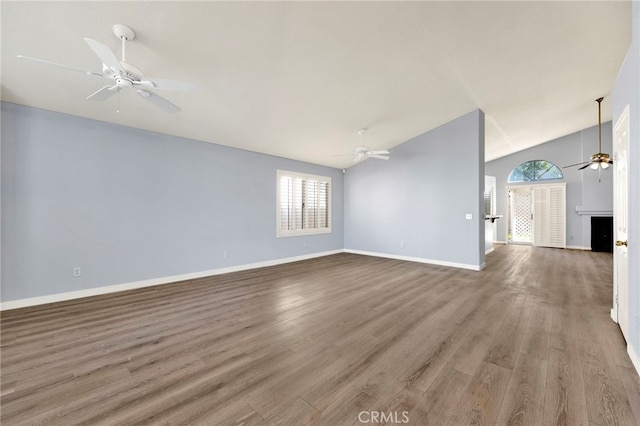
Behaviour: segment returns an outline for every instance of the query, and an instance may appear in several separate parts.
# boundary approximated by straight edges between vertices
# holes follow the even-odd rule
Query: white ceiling
[[[486,161],[598,124],[596,98],[609,94],[630,43],[630,1],[578,2],[68,2],[1,2],[2,100],[339,168],[351,166],[351,156],[333,156],[351,152],[359,143],[358,128],[369,127],[364,143],[372,149],[388,149],[479,107],[486,113]],[[83,40],[84,36],[103,42],[120,55],[120,43],[110,29],[117,22],[134,28],[137,38],[127,45],[127,61],[152,77],[191,81],[199,87],[194,93],[157,92],[183,109],[175,115],[165,113],[130,91],[120,97],[120,113],[116,113],[116,96],[104,102],[85,101],[86,97],[107,83],[103,79],[16,58],[21,54],[100,73],[101,63]],[[611,119],[609,98],[603,102],[603,121]]]

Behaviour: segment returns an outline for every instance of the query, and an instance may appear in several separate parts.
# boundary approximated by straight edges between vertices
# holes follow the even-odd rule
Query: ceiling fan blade
[[[387,155],[391,153],[387,150],[373,150],[375,151],[371,151],[367,152],[370,154],[377,155]]]
[[[592,164],[592,162],[588,162],[588,163],[578,169],[578,170],[582,170],[588,167]]]
[[[585,161],[587,162],[582,162],[566,166],[561,167],[563,168],[567,168],[576,166],[580,165],[587,164],[591,163],[591,161]]]
[[[104,101],[111,97],[113,94],[117,93],[119,89],[117,85],[113,86],[109,86],[107,85],[90,95],[85,99],[89,100],[100,101]]]
[[[93,75],[103,77],[102,74],[89,71],[85,71],[80,69],[74,68],[69,66],[48,61],[22,55],[17,55],[18,58],[42,63],[55,66],[72,71],[81,73],[89,75]]]
[[[369,154],[366,156],[373,158],[384,160],[389,160],[390,158],[391,157],[375,154]]]
[[[140,96],[161,109],[169,113],[178,113],[181,109],[164,98],[156,94],[142,89],[138,89],[137,92]]]
[[[138,84],[146,87],[164,90],[181,91],[186,92],[191,91],[195,91],[197,87],[193,83],[175,80],[160,79],[150,78],[146,78],[146,79],[138,82],[134,82],[134,84]]]
[[[101,43],[89,38],[84,38],[85,41],[94,52],[100,59],[104,64],[110,68],[118,70],[124,72],[123,68],[120,62],[112,50],[107,46]]]

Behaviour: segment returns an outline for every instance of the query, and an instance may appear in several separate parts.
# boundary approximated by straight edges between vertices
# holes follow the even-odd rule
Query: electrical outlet
[[[405,243],[403,240],[400,244],[401,248],[405,248]]]
[[[75,267],[73,270],[73,276],[76,277],[80,277],[81,275],[81,268],[79,267]]]
[[[303,248],[306,248],[307,247],[307,243],[305,242],[303,242]]]
[[[473,217],[471,213],[467,213],[466,215],[465,213],[465,219],[468,220],[472,220]]]
[[[228,251],[224,250],[226,251],[223,251],[223,256],[224,258],[228,258]]]

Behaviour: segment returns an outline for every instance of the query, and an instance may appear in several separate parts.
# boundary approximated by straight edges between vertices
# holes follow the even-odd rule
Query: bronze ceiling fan
[[[592,155],[589,161],[574,164],[562,167],[565,168],[572,167],[582,165],[578,170],[582,170],[589,167],[595,170],[602,169],[606,169],[610,167],[613,163],[613,159],[607,154],[602,152],[602,140],[601,117],[601,102],[605,98],[601,97],[595,100],[598,104],[598,130],[599,134],[598,149],[598,153]]]

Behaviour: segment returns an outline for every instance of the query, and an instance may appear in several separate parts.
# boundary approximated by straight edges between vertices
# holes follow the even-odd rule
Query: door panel
[[[559,185],[555,186],[540,186],[534,188],[534,217],[533,215],[534,236],[533,245],[538,246],[545,247],[566,248],[566,189],[564,185]]]
[[[628,255],[628,218],[629,210],[628,177],[629,160],[628,156],[629,144],[629,107],[628,104],[614,127],[614,138],[613,142],[614,160],[614,236],[616,243],[614,250],[614,308],[617,314],[617,321],[626,340],[629,336],[628,293],[629,262]]]

